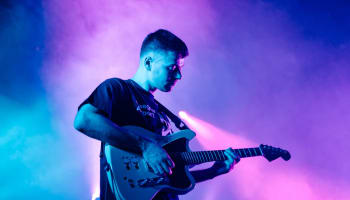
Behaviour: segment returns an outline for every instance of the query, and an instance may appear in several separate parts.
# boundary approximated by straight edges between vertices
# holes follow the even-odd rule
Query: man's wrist
[[[138,137],[139,145],[141,153],[142,155],[146,150],[147,152],[147,150],[153,143],[152,141],[142,137]]]
[[[208,169],[208,170],[212,171],[210,172],[213,176],[214,177],[224,174],[222,171],[223,170],[219,170],[221,169],[214,166],[213,166]]]

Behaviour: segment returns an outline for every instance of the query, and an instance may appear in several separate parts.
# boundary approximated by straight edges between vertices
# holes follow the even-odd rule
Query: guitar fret
[[[216,162],[218,159],[216,152],[217,151],[213,151],[213,155]]]
[[[200,158],[200,162],[204,161],[205,159],[204,155],[202,151],[200,151],[199,153],[198,151]]]
[[[238,149],[238,150],[240,157],[244,157],[242,151],[242,149]]]
[[[250,155],[251,158],[252,154],[250,151],[250,148],[247,149]]]
[[[195,152],[191,152],[191,156],[192,156],[193,163],[196,163],[197,161]]]
[[[202,157],[201,152],[196,152],[197,159],[197,163],[200,163],[202,161]]]
[[[212,154],[211,156],[211,151],[207,151],[208,159],[208,161],[213,161]]]
[[[226,158],[224,154],[224,151],[220,151],[220,156],[221,154],[222,158],[221,160],[226,160]]]
[[[257,153],[256,148],[253,148],[256,156],[257,155],[259,154]]]
[[[259,154],[257,155],[261,155],[262,157],[263,153],[259,147],[255,149],[257,149],[258,150]]]
[[[217,159],[217,160],[221,160],[220,155],[218,150],[216,151],[215,151]]]
[[[240,150],[242,157],[245,157],[245,153],[242,148],[241,150],[240,148]]]
[[[206,160],[205,152],[202,151],[201,154],[201,159],[202,157],[201,162],[203,161],[204,163]]]
[[[208,162],[208,159],[206,151],[203,151],[204,158],[205,162]]]
[[[201,157],[199,153],[197,152],[195,153],[196,157],[196,163],[200,163],[201,161]]]
[[[217,155],[217,151],[213,151],[215,159],[216,160],[218,160],[219,159]]]
[[[196,163],[196,156],[194,152],[191,152],[191,156],[192,156],[193,163]]]
[[[197,158],[197,163],[201,163],[202,161],[202,157],[200,152],[196,152]]]
[[[204,151],[202,151],[203,160],[206,161],[207,160],[206,155]]]
[[[249,148],[250,156],[255,156],[255,155],[252,148]]]
[[[197,154],[194,152],[192,152],[193,158],[193,162],[196,163],[198,162]]]
[[[264,155],[261,148],[259,146],[258,150],[259,149],[261,155]]]
[[[221,156],[220,151],[217,151],[217,153],[219,160],[222,160]]]
[[[244,148],[243,150],[247,158],[248,156],[249,158],[249,153],[247,149]]]
[[[192,156],[192,152],[188,152],[188,155],[191,163],[194,163]]]
[[[204,162],[205,161],[205,157],[204,157],[202,152],[199,153],[200,159],[200,163]]]
[[[204,151],[204,154],[206,158],[206,162],[210,161],[210,159],[207,151]]]
[[[244,154],[244,157],[247,157],[247,152],[245,152],[245,149],[242,149]]]
[[[199,162],[198,154],[195,152],[193,152],[193,154],[194,162],[197,163]]]
[[[245,157],[248,157],[246,150],[247,149],[242,149],[244,153]]]
[[[221,160],[222,160],[221,155],[219,150],[217,151],[218,159]]]
[[[208,151],[209,158],[210,156],[210,161],[214,161],[213,154],[212,156],[212,151],[210,151],[209,153]]]
[[[261,156],[262,155],[263,155],[260,149],[261,148],[254,148],[257,153],[257,155]]]
[[[201,152],[196,152],[198,159],[198,163],[201,163],[203,159]]]
[[[243,150],[242,149],[238,149],[240,156],[240,157],[244,157]]]
[[[254,156],[258,156],[258,155],[255,148],[251,148],[254,152]]]

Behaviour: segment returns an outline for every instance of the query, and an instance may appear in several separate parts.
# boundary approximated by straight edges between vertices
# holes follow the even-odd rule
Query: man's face
[[[182,75],[181,74],[181,69],[184,65],[184,58],[182,58],[178,55],[175,53],[171,51],[162,51],[154,54],[153,61],[152,59],[151,65],[150,82],[152,86],[153,87],[160,90],[164,92],[169,92],[175,84],[177,80],[181,79]]]

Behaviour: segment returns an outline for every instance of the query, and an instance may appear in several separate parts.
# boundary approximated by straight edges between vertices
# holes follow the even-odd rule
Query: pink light
[[[207,149],[220,148],[226,148],[235,146],[236,147],[246,147],[254,145],[257,145],[250,141],[249,141],[241,136],[238,136],[227,132],[214,126],[209,123],[199,119],[183,111],[179,111],[179,115],[186,123],[189,127],[197,133],[196,139],[200,142],[201,145]]]
[[[224,192],[231,193],[232,198],[238,195],[239,199],[259,199],[263,200],[278,199],[284,199],[288,200],[301,199],[315,200],[320,199],[349,199],[349,192],[342,193],[338,191],[346,191],[347,185],[338,185],[336,190],[333,183],[327,183],[320,177],[315,176],[312,172],[305,169],[296,167],[292,160],[286,163],[280,159],[270,163],[260,158],[252,158],[242,159],[232,172],[221,177],[210,181],[212,185],[219,187],[224,187],[228,189]],[[193,131],[197,133],[196,138],[204,149],[211,150],[225,149],[229,147],[236,148],[242,148],[259,146],[258,144],[237,134],[230,133],[218,128],[211,124],[182,111],[179,115]],[[205,192],[207,196],[214,193],[215,188],[208,187],[200,192]]]
[[[92,196],[92,200],[96,200],[96,198],[99,198],[100,193],[100,189],[98,184],[96,185],[95,186]]]
[[[188,119],[187,113],[183,111],[179,111],[179,114],[180,118],[187,119]]]

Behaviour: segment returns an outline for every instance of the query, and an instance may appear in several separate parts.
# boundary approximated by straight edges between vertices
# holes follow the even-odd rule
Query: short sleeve
[[[97,108],[98,110],[102,112],[102,114],[109,118],[111,118],[113,110],[117,109],[118,103],[119,102],[120,102],[124,95],[124,90],[121,83],[119,82],[122,80],[118,79],[114,78],[115,79],[108,79],[101,83],[92,93],[86,100],[82,102],[78,108],[78,110],[85,104],[89,103],[90,104]]]

